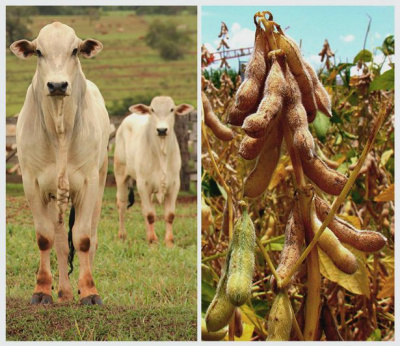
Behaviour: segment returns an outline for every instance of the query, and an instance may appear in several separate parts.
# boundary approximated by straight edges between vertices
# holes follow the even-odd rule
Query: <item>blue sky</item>
[[[281,25],[282,29],[286,29],[286,34],[298,41],[302,40],[302,52],[305,58],[316,68],[321,66],[319,54],[325,39],[328,39],[332,50],[336,56],[336,62],[352,62],[355,55],[362,49],[369,19],[367,14],[372,17],[371,27],[366,44],[366,49],[372,50],[376,47],[381,45],[385,37],[394,33],[394,6],[388,6],[247,6],[202,6],[202,41],[211,52],[216,51],[219,41],[218,37],[221,21],[225,22],[229,29],[229,40],[227,41],[231,48],[243,48],[253,46],[255,27],[253,20],[254,13],[264,10],[270,11],[273,15],[276,22]],[[237,58],[229,61],[232,68],[238,69]],[[383,55],[377,51],[377,60],[383,59]],[[220,66],[214,64],[214,68]],[[247,60],[248,57],[240,59]]]

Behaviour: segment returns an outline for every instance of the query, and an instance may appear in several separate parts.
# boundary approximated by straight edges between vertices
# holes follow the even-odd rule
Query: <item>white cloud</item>
[[[350,42],[354,41],[355,37],[354,35],[350,34],[345,36],[340,36],[340,39],[345,42]]]
[[[304,59],[316,70],[317,70],[321,67],[323,63],[321,61],[321,56],[317,55],[311,55],[307,56],[304,56]]]
[[[379,39],[380,37],[381,39],[381,34],[380,34],[376,32],[374,35],[374,37]]]

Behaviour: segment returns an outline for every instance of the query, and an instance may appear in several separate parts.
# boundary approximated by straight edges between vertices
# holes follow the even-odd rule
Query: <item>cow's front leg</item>
[[[155,209],[151,200],[151,193],[144,182],[138,179],[137,183],[137,187],[141,200],[142,212],[144,216],[146,225],[146,237],[149,244],[155,243],[159,242],[154,229],[154,226],[156,215]]]
[[[92,217],[98,195],[98,175],[97,177],[87,178],[83,187],[79,192],[73,202],[75,206],[76,216],[72,232],[73,232],[73,241],[79,262],[79,268],[78,291],[81,304],[88,305],[102,305],[102,301],[95,286],[95,285],[92,273],[92,267],[90,259],[90,248],[97,245],[92,243]]]
[[[35,289],[31,299],[31,304],[50,304],[53,302],[51,293],[52,285],[52,277],[50,263],[50,254],[54,241],[54,225],[48,212],[48,208],[45,201],[41,200],[41,191],[38,189],[35,181],[31,180],[24,176],[24,189],[33,217],[37,242],[40,252],[40,260]]]
[[[168,248],[172,248],[174,245],[173,231],[172,226],[175,216],[175,209],[176,199],[178,194],[179,188],[179,183],[176,187],[176,183],[175,185],[173,185],[170,191],[168,191],[165,197],[165,207],[164,205],[165,210],[164,214],[165,216],[166,226],[165,243]]]
[[[54,245],[57,257],[58,266],[59,270],[59,277],[58,300],[60,302],[65,302],[73,300],[73,294],[71,286],[68,275],[68,256],[69,250],[67,233],[64,222],[60,223],[59,220],[58,210],[54,201],[49,204],[49,212],[52,214],[52,218],[55,230],[55,240]]]

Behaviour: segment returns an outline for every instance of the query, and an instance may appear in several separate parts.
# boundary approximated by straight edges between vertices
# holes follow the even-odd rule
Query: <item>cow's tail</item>
[[[129,188],[129,192],[128,199],[129,203],[127,207],[128,210],[134,203],[135,202],[134,193],[133,185],[132,185],[127,188]]]
[[[69,250],[68,259],[68,263],[70,267],[68,274],[69,276],[73,271],[73,262],[75,251],[75,249],[73,243],[72,229],[75,221],[75,209],[73,205],[71,208],[69,219],[69,227],[68,240]]]

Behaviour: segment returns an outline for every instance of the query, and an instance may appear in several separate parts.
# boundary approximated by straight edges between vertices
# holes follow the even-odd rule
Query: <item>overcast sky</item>
[[[229,38],[228,43],[231,48],[243,48],[253,46],[255,27],[253,20],[254,13],[265,10],[271,11],[276,22],[285,30],[286,34],[298,41],[302,40],[302,52],[305,58],[316,68],[321,66],[319,53],[326,38],[328,40],[332,50],[336,55],[336,62],[352,62],[356,54],[362,49],[369,20],[367,14],[372,17],[371,26],[366,44],[366,49],[374,51],[376,47],[381,45],[385,37],[394,34],[394,8],[390,6],[267,6],[263,7],[257,6],[202,6],[202,43],[205,43],[210,52],[215,52],[220,40],[218,36],[220,29],[221,21],[225,22],[229,29]],[[228,60],[234,70],[238,68],[238,59]],[[377,52],[377,60],[382,62],[383,57],[382,52]],[[247,61],[248,57],[240,59]],[[214,64],[214,68],[219,66]]]

